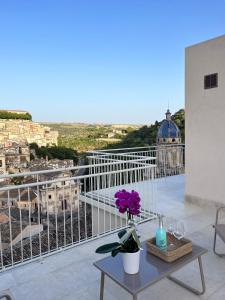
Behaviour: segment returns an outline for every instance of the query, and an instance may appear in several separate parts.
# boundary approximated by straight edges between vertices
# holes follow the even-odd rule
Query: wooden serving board
[[[160,248],[156,246],[156,241],[155,237],[152,238],[146,241],[147,247],[147,251],[152,254],[167,262],[172,262],[182,257],[183,256],[188,254],[192,252],[192,242],[189,240],[185,238],[179,240],[172,235],[168,233],[167,234],[167,242],[169,246],[172,243],[175,246],[170,250],[160,250]]]

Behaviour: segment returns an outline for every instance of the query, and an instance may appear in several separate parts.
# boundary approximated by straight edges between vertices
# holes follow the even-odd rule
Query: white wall
[[[186,58],[185,85],[185,103],[186,101],[185,114],[186,122],[185,126],[186,162],[186,184],[185,191],[186,199],[193,202],[198,202],[202,204],[209,202],[214,204],[225,203],[225,35],[187,48],[185,54]],[[218,73],[218,88],[204,89],[204,75]]]

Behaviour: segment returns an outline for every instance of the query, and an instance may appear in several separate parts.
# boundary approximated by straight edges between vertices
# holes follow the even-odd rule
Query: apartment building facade
[[[185,169],[186,175],[186,186],[185,190],[186,200],[196,203],[197,202],[203,205],[209,203],[217,206],[225,202],[225,35],[186,48],[185,55],[185,109],[186,125],[185,132],[186,152],[185,156],[186,164]]]

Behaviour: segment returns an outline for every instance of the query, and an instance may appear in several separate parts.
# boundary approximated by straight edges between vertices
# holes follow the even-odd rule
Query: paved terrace
[[[12,292],[16,300],[57,300],[61,299],[70,300],[74,299],[92,300],[99,299],[99,286],[100,274],[98,270],[93,267],[93,262],[104,257],[95,253],[96,246],[115,240],[115,234],[112,235],[81,245],[46,258],[41,262],[33,262],[29,264],[18,267],[0,274],[0,290],[9,288]],[[212,227],[215,217],[215,208],[203,208],[190,204],[184,203],[184,175],[177,176],[169,177],[158,180],[158,194],[157,207],[159,211],[169,216],[184,220],[186,226],[187,236],[200,245],[207,248],[209,252],[203,256],[203,265],[206,283],[206,293],[202,296],[196,296],[175,284],[167,279],[163,280],[139,294],[139,300],[147,299],[158,300],[180,299],[184,300],[201,299],[219,300],[225,299],[225,259],[216,257],[212,252],[213,238],[213,231]],[[177,277],[196,287],[199,287],[200,281],[197,263],[193,263],[176,273]],[[105,288],[105,300],[111,300],[120,299],[127,300],[132,299],[130,295],[106,277]],[[141,234],[143,240],[153,236],[157,225],[157,221],[153,221],[143,224],[139,227]]]

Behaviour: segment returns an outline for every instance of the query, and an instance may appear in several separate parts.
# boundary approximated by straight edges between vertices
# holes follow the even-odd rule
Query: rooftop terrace
[[[16,300],[57,300],[62,299],[71,300],[77,299],[90,300],[99,299],[100,272],[93,266],[93,262],[104,257],[95,253],[95,249],[100,245],[115,240],[115,232],[113,234],[97,239],[57,253],[57,254],[44,258],[40,261],[35,261],[1,273],[0,276],[0,290],[9,289],[13,294]],[[200,299],[221,300],[225,298],[225,267],[223,258],[219,258],[212,253],[213,237],[213,230],[212,225],[215,220],[215,208],[209,207],[200,207],[184,202],[184,174],[156,179],[155,181],[157,185],[157,211],[184,221],[186,228],[186,236],[196,243],[208,249],[208,253],[203,256],[203,265],[206,283],[206,293],[202,296],[196,296],[182,288],[167,280],[163,280],[139,294],[139,299],[158,299],[162,300],[175,299],[189,300],[194,299]],[[106,278],[105,287],[105,300],[112,300],[119,299],[128,300],[132,297],[125,291],[119,287],[108,278]],[[200,285],[198,265],[194,263],[187,266],[176,274],[176,276],[197,287]],[[152,220],[139,225],[142,241],[154,235],[157,224],[156,220]],[[222,248],[222,244],[217,244]]]

